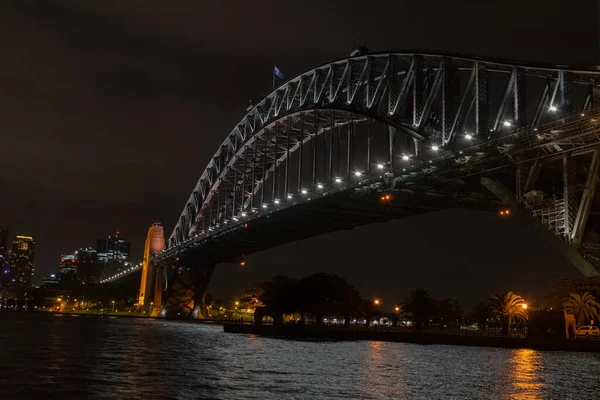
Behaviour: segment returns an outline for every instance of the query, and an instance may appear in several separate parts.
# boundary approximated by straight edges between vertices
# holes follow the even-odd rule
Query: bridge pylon
[[[158,315],[162,300],[163,280],[156,264],[152,260],[152,256],[160,252],[165,249],[164,231],[161,223],[156,222],[152,224],[148,231],[147,239],[145,243],[141,278],[139,294],[137,306],[148,315],[154,316]]]

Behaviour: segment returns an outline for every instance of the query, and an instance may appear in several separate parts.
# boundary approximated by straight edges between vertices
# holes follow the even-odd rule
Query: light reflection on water
[[[511,365],[513,388],[514,392],[510,394],[510,399],[521,400],[525,400],[540,399],[544,384],[540,381],[541,377],[541,365],[540,361],[542,357],[541,353],[537,351],[529,349],[517,349],[512,350],[511,361]]]
[[[426,346],[399,343],[367,342],[294,341],[246,335],[225,334],[219,326],[156,320],[113,319],[90,317],[73,318],[0,313],[0,398],[60,399],[64,398],[275,399],[454,399],[597,399],[600,392],[600,355],[595,354],[534,351],[436,345]]]

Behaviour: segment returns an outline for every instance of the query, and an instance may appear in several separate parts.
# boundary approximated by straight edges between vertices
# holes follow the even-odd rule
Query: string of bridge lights
[[[124,276],[128,275],[138,270],[142,267],[142,263],[138,263],[140,264],[134,265],[132,266],[120,272],[119,272],[112,276],[99,281],[101,282],[99,283],[107,283],[123,277]]]
[[[187,243],[208,237],[211,233],[223,230],[230,221],[225,219],[222,224],[218,224],[200,232],[182,242],[182,244]],[[253,216],[248,214],[259,214],[259,209],[269,209],[269,203],[263,203],[259,208],[252,208],[249,212],[243,211],[236,217],[232,217],[231,221],[235,223]],[[316,188],[322,193],[314,193],[323,196],[327,194],[326,187],[321,183],[317,183]],[[474,141],[474,136],[470,133],[465,131],[463,138],[468,141]],[[400,157],[402,161],[407,162],[411,161],[412,156],[407,154],[402,154]],[[384,170],[389,162],[384,163],[378,163],[375,165],[377,170]],[[505,127],[509,128],[514,125],[511,120],[504,120],[501,124]],[[286,199],[295,204],[296,199],[292,193],[287,193]],[[362,171],[356,170],[353,175],[358,178],[362,177],[367,174]],[[437,153],[442,149],[437,145],[431,145],[430,150]],[[501,216],[510,216],[510,210],[504,208],[500,214]],[[303,188],[300,191],[300,195],[307,196],[311,194],[308,190]],[[554,105],[550,105],[547,112],[557,112],[558,108]],[[339,185],[345,181],[340,177],[335,177],[334,182]],[[381,196],[381,200],[388,202],[391,198],[389,194]],[[272,204],[276,207],[281,204],[281,199],[274,199]],[[175,248],[161,250],[161,253],[169,252]],[[306,197],[300,201],[310,201],[312,197]],[[420,165],[416,163],[410,167],[416,168]],[[429,160],[430,165],[436,159],[434,158]],[[459,155],[463,154],[463,150],[459,150]],[[580,116],[584,117],[586,113],[581,113]],[[538,128],[534,128],[533,131],[538,131]],[[246,228],[248,224],[244,224],[243,227]],[[404,167],[402,171],[408,171]],[[332,191],[338,188],[331,188]],[[280,211],[277,207],[275,211]],[[388,170],[387,174],[392,172]]]

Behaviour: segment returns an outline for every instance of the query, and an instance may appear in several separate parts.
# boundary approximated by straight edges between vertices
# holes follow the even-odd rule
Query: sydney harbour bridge
[[[597,232],[600,204],[595,193],[600,171],[600,72],[597,68],[550,65],[534,65],[449,54],[409,53],[367,53],[323,64],[288,80],[251,108],[227,134],[193,188],[173,231],[165,242],[160,224],[152,225],[146,247],[139,305],[155,316],[174,312],[201,317],[200,304],[216,264],[223,262],[243,262],[244,256],[286,243],[334,231],[456,207],[478,209],[529,218],[549,240],[549,245],[560,247],[570,262],[586,276],[600,275],[600,236]]]

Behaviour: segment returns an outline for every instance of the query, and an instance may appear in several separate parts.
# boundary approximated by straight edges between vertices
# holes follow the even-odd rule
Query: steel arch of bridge
[[[375,120],[390,126],[389,173],[394,175],[398,169],[394,164],[394,137],[396,133],[413,137],[414,143],[410,155],[421,161],[427,157],[421,149],[425,146],[437,146],[441,149],[456,149],[463,145],[455,139],[466,131],[481,141],[500,137],[521,128],[535,127],[564,113],[580,110],[584,111],[600,103],[600,91],[596,81],[600,75],[592,70],[563,68],[555,66],[531,66],[451,55],[383,53],[348,58],[325,64],[300,74],[277,88],[250,110],[227,136],[205,169],[186,204],[168,241],[169,248],[173,249],[198,235],[210,236],[212,225],[239,218],[246,208],[260,207],[255,198],[264,199],[265,182],[280,167],[286,170],[284,197],[288,192],[287,175],[290,168],[285,163],[295,151],[302,150],[304,144],[327,132],[345,126],[350,132],[356,122]],[[329,167],[329,180],[333,176]]]

